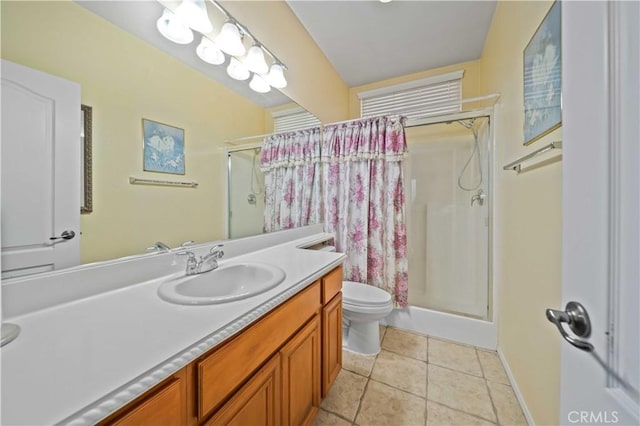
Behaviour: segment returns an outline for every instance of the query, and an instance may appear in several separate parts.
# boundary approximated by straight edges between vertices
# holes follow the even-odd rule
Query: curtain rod
[[[460,105],[467,103],[476,102],[480,101],[485,100],[495,99],[494,106],[501,96],[501,93],[493,93],[488,95],[464,99],[459,100]],[[277,134],[279,134],[275,132],[265,134],[250,136],[233,139],[225,140],[223,143],[232,145],[233,142],[248,140],[259,138],[263,138]],[[367,118],[368,117],[360,117],[346,120],[329,123],[323,123],[318,127],[323,128],[329,126],[343,124]],[[312,127],[301,129],[299,129],[300,131],[314,128],[319,126],[312,126]],[[438,117],[435,115],[431,117]],[[397,114],[392,116],[398,116]]]

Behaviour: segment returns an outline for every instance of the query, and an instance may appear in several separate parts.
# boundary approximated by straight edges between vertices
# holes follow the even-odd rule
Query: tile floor
[[[327,425],[393,426],[486,425],[527,425],[526,421],[496,352],[459,344],[390,327],[381,327],[382,351],[374,358],[343,351],[343,367],[328,395],[323,402],[314,424],[318,426]]]

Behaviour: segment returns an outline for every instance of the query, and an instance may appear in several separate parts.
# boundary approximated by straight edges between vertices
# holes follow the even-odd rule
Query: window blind
[[[365,117],[385,115],[402,115],[407,117],[407,124],[421,118],[461,111],[462,90],[461,81],[464,71],[459,71],[443,75],[379,89],[358,93],[361,100],[361,116]]]
[[[314,115],[302,108],[293,108],[291,109],[273,112],[272,116],[274,120],[274,132],[277,133],[289,132],[320,126],[321,124],[320,120]]]

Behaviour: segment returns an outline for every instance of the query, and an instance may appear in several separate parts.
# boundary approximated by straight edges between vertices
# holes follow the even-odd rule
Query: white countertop
[[[186,306],[169,303],[159,298],[156,292],[163,279],[157,278],[5,319],[20,326],[22,331],[17,339],[2,348],[2,425],[91,424],[105,417],[269,311],[341,263],[345,255],[338,253],[300,249],[296,247],[314,238],[307,237],[220,261],[220,265],[243,261],[258,261],[280,266],[287,274],[284,281],[273,289],[250,298],[220,305]]]

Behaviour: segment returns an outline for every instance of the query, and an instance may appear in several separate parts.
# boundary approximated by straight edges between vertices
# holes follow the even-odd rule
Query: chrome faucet
[[[152,251],[167,252],[171,251],[171,248],[167,245],[162,242],[158,241],[153,245],[147,248],[148,251]]]
[[[224,246],[220,244],[211,248],[209,253],[198,260],[193,252],[189,251],[181,251],[176,254],[188,256],[186,264],[185,274],[188,276],[204,273],[218,268],[218,260],[224,256],[224,252],[220,249]]]

